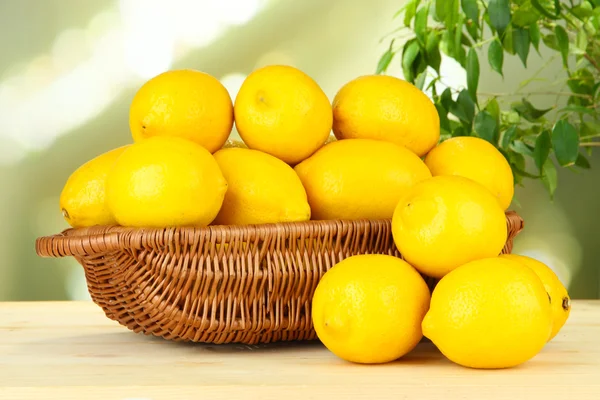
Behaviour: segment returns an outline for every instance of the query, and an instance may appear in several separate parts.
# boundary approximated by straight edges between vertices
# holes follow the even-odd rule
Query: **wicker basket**
[[[318,221],[250,226],[211,226],[204,228],[139,229],[114,226],[72,229],[53,236],[39,238],[36,243],[37,254],[44,257],[74,256],[84,268],[89,292],[94,302],[102,308],[107,316],[134,331],[163,337],[167,339],[214,343],[239,343],[252,344],[279,341],[316,339],[310,315],[312,295],[319,280],[326,271],[341,260],[353,255],[371,253],[400,256],[393,242],[390,220],[362,221]],[[513,238],[523,229],[523,221],[515,212],[507,212],[508,239],[503,253],[511,252]],[[428,279],[430,286],[435,285],[435,280]]]

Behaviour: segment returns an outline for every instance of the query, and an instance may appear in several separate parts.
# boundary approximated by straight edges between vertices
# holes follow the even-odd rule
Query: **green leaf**
[[[491,98],[488,102],[485,107],[485,110],[491,114],[489,115],[492,115],[496,121],[496,122],[499,127],[500,119],[500,109],[499,104],[496,98]]]
[[[427,37],[426,48],[426,58],[429,65],[439,74],[441,63],[441,56],[439,48],[439,44],[440,40],[438,35],[434,32],[430,32]]]
[[[527,60],[529,52],[530,45],[530,41],[529,30],[522,28],[516,28],[513,32],[513,46],[515,51],[521,60],[524,66],[527,67]]]
[[[455,42],[454,44],[455,56],[454,58],[466,69],[466,53],[462,45],[463,32],[462,31],[463,25],[463,21],[464,20],[460,19],[456,26],[456,28],[454,32],[455,36],[454,38]]]
[[[445,23],[446,27],[454,26],[457,21],[458,17],[458,0],[435,0],[435,12],[434,16],[436,21]]]
[[[559,51],[560,51],[560,48],[558,44],[557,38],[555,34],[551,33],[552,34],[543,35],[542,40],[547,47],[554,50]]]
[[[437,109],[440,121],[440,125],[441,129],[443,129],[447,131],[451,131],[449,120],[447,114],[447,110],[440,104],[435,104],[436,109]]]
[[[455,51],[454,50],[454,36],[452,31],[450,27],[449,29],[443,31],[440,45],[440,49],[447,55],[454,58]]]
[[[445,0],[436,0],[435,3],[435,8],[434,19],[439,22],[443,22],[444,21],[446,17],[448,12],[447,5],[447,1]]]
[[[509,0],[489,0],[488,9],[488,13],[490,21],[491,27],[495,30],[501,34],[503,34],[509,24],[511,20],[510,4]]]
[[[517,134],[517,127],[513,125],[514,126],[511,126],[506,130],[502,136],[501,142],[500,144],[501,148],[505,149],[509,149],[513,141]]]
[[[467,60],[467,66],[466,70],[467,76],[467,84],[468,90],[472,98],[475,103],[477,102],[477,92],[479,80],[480,72],[480,68],[478,56],[474,48],[470,48],[468,53]]]
[[[424,71],[420,73],[415,80],[415,85],[419,90],[423,90],[424,85],[427,75],[426,71]]]
[[[452,92],[450,88],[446,88],[442,93],[440,97],[440,103],[445,109],[445,110],[449,111],[451,107],[454,102],[452,98]]]
[[[554,108],[542,109],[536,109],[527,99],[523,98],[521,102],[511,104],[511,108],[521,115],[522,117],[531,122],[535,122],[542,117]]]
[[[548,130],[545,130],[537,137],[533,154],[534,161],[538,169],[542,174],[543,166],[547,159],[549,154],[552,147],[550,132]]]
[[[426,38],[427,30],[427,23],[429,11],[429,4],[420,8],[417,12],[415,17],[414,28],[415,33],[417,38],[422,46],[425,47]]]
[[[495,118],[491,114],[486,111],[481,111],[476,115],[474,122],[474,128],[477,136],[495,145],[497,143],[498,135],[498,127]]]
[[[531,4],[543,15],[548,18],[555,20],[557,19],[560,13],[560,8],[556,8],[556,3],[557,5],[558,1],[555,2],[555,10],[556,14],[552,13],[545,8],[544,7],[544,6],[540,4],[539,0],[531,0]]]
[[[455,103],[452,104],[449,111],[458,118],[465,123],[470,125],[473,122],[475,110],[475,104],[472,99],[470,94],[465,88],[459,94]]]
[[[477,25],[473,22],[472,21],[468,21],[465,25],[468,32],[471,37],[474,41],[478,41],[479,39],[479,29]]]
[[[572,47],[571,50],[574,54],[582,55],[586,54],[586,52],[588,45],[588,38],[586,33],[584,29],[579,29],[576,36],[575,46]]]
[[[573,14],[579,19],[582,20],[589,17],[593,15],[593,9],[590,3],[584,2],[583,3],[572,8],[570,11]]]
[[[477,0],[461,0],[461,7],[464,13],[468,19],[473,21],[474,22],[478,25],[479,15],[479,8],[477,4]]]
[[[527,2],[523,2],[519,7],[512,15],[512,21],[513,25],[520,27],[526,27],[537,22],[540,17],[540,13],[532,7],[531,3]]]
[[[392,50],[392,46],[394,42],[393,40],[392,40],[388,49],[381,57],[378,63],[376,71],[376,74],[380,74],[385,71],[386,71],[395,54]]]
[[[413,71],[413,64],[417,58],[420,52],[420,48],[418,43],[414,38],[412,40],[406,43],[403,50],[402,61],[403,74],[405,79],[410,82],[414,82],[415,77]]]
[[[541,38],[541,33],[539,27],[536,22],[535,24],[530,25],[529,30],[530,39],[533,46],[539,54],[539,45]]]
[[[528,146],[523,142],[520,140],[514,140],[512,144],[511,149],[516,152],[525,156],[529,157],[533,157],[533,149]]]
[[[492,69],[498,73],[503,77],[503,68],[504,52],[501,43],[497,40],[493,40],[488,49],[488,61]]]
[[[557,185],[557,172],[555,167],[552,161],[548,158],[544,164],[542,171],[541,180],[549,194],[551,199],[553,199],[554,195]]]
[[[580,152],[575,162],[575,165],[583,169],[589,169],[592,167],[591,166],[589,162],[585,156],[582,154]]]
[[[404,16],[404,24],[406,27],[410,27],[411,23],[412,20],[416,13],[417,8],[419,4],[420,0],[409,0],[411,1],[407,4]]]
[[[579,136],[575,127],[565,120],[559,120],[555,125],[552,131],[552,142],[555,155],[558,162],[561,166],[569,166],[574,164],[579,154]]]
[[[502,38],[502,43],[503,47],[508,53],[512,55],[516,54],[514,49],[513,34],[513,28],[508,28]]]
[[[568,68],[569,41],[568,35],[565,29],[561,25],[556,25],[554,30],[556,37],[557,43],[562,56],[564,68]]]

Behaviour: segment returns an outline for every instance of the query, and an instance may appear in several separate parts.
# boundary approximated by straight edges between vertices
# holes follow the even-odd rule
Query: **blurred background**
[[[129,105],[137,88],[148,79],[168,69],[191,68],[202,70],[220,79],[234,97],[245,76],[258,67],[269,64],[289,64],[301,69],[317,81],[331,99],[343,84],[360,75],[374,73],[379,58],[390,42],[382,39],[401,23],[392,16],[403,4],[403,0],[164,0],[0,0],[0,245],[0,301],[89,299],[82,270],[74,259],[40,259],[35,253],[34,244],[36,237],[57,233],[68,227],[60,213],[58,199],[67,177],[84,162],[108,150],[132,141],[128,126]],[[600,224],[600,214],[595,212],[600,202],[600,153],[591,158],[592,169],[583,174],[561,169],[556,198],[551,202],[540,182],[528,180],[525,187],[517,189],[515,202],[511,208],[520,213],[526,221],[526,228],[517,239],[514,252],[539,258],[555,270],[574,298],[598,298],[600,289],[600,250],[597,229]],[[515,56],[505,61],[505,81],[482,63],[480,91],[493,93],[514,91],[527,74]],[[465,86],[465,73],[450,60],[443,60],[442,69],[447,84],[457,87]],[[543,55],[531,54],[528,71],[534,71],[543,64]],[[541,77],[551,79],[562,71],[558,63],[547,68]],[[389,74],[402,77],[399,59],[395,60]],[[554,104],[555,98],[536,97],[537,105]]]

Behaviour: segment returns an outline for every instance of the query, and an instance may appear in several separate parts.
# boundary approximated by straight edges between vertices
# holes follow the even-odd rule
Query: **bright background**
[[[73,259],[42,259],[36,256],[33,245],[36,237],[60,232],[67,227],[57,206],[60,192],[69,174],[87,160],[112,148],[131,142],[128,126],[128,107],[137,88],[147,79],[168,69],[193,68],[212,74],[223,82],[233,99],[245,75],[261,65],[281,63],[296,66],[315,79],[331,99],[343,84],[360,75],[374,73],[378,58],[389,42],[379,40],[400,24],[391,17],[402,6],[403,0],[171,0],[167,1],[139,0],[104,1],[84,0],[0,0],[0,261],[0,301],[12,300],[89,299],[82,270]],[[535,256],[553,267],[575,298],[598,298],[600,285],[599,269],[600,251],[597,233],[600,217],[596,211],[600,202],[600,164],[598,152],[592,160],[592,170],[581,174],[560,170],[558,191],[554,202],[550,202],[540,182],[528,180],[515,194],[519,204],[512,205],[526,220],[526,228],[516,241],[515,252]],[[527,75],[516,58],[509,58],[505,63],[505,82],[483,63],[480,91],[494,93],[513,93]],[[465,84],[465,75],[452,61],[444,60],[443,69],[448,85],[459,87]],[[561,73],[559,63],[550,66],[540,77],[552,79]],[[533,71],[543,64],[542,58],[532,51],[529,70]],[[534,98],[540,106],[555,104],[555,97],[539,95]],[[401,77],[399,60],[395,60],[389,73]],[[547,82],[542,80],[537,84],[542,90]]]

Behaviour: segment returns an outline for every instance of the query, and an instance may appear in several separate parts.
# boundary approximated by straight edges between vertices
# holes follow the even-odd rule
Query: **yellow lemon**
[[[259,69],[251,73],[243,83],[236,97],[234,106],[236,127],[241,137],[248,147],[268,153],[290,164],[296,164],[312,154],[324,144],[331,130],[332,122],[332,114],[330,102],[325,94],[315,81],[301,71],[290,66],[270,65]]]
[[[227,139],[231,131],[233,123],[233,108],[231,99],[225,87],[215,78],[208,74],[196,70],[186,69],[165,72],[147,81],[136,93],[131,105],[129,118],[130,128],[135,141],[155,136],[174,136],[183,138],[193,141],[202,146],[212,153],[221,148]]]
[[[430,292],[424,280],[414,268],[399,258],[385,255],[359,255],[345,259],[326,272],[316,288],[312,302],[312,319],[317,336],[329,350],[342,359],[353,362],[370,364],[390,362],[399,358],[411,351],[422,338],[421,322],[429,306]]]
[[[533,258],[525,256],[513,254],[507,254],[502,257],[523,263],[534,271],[542,281],[550,298],[552,308],[553,322],[552,331],[549,340],[553,339],[566,322],[570,314],[571,306],[571,302],[567,290],[560,281],[557,275],[545,264]]]
[[[193,142],[176,137],[156,136],[134,144],[124,151],[114,165],[107,178],[106,186],[108,206],[118,223],[124,226],[147,227],[193,226],[206,226],[216,217],[222,204],[227,188],[227,184],[213,156],[203,147]]]
[[[386,219],[391,218],[398,201],[414,185],[431,177],[430,172],[420,158],[405,148],[388,142],[365,139],[350,139],[331,142],[323,147],[312,156],[295,167],[295,169],[303,183],[306,190],[314,219]]]
[[[282,161],[268,154],[255,150],[239,148],[222,149],[213,154],[228,183],[228,189],[221,209],[214,222],[216,224],[254,224],[301,221],[309,220],[311,214],[305,190],[298,176],[290,166]]]
[[[460,365],[475,368],[506,368],[518,365],[534,357],[544,346],[550,333],[552,321],[551,310],[547,294],[541,281],[533,271],[522,264],[508,259],[495,257],[470,262],[452,271],[439,282],[433,291],[430,308],[422,323],[424,335],[431,340],[447,358]]]
[[[514,179],[510,165],[500,151],[487,141],[476,137],[455,137],[445,141],[430,151],[426,157],[425,162],[433,176],[444,175],[457,175],[471,179],[487,188],[500,202],[501,207],[505,210],[510,206],[514,193]]]
[[[71,174],[62,190],[60,197],[60,209],[65,219],[70,226],[75,228],[99,225],[108,225],[117,224],[106,203],[106,197],[105,186],[106,178],[115,161],[128,146],[123,146],[100,155],[84,164]]]
[[[438,143],[440,135],[439,116],[433,103],[423,92],[408,82],[391,76],[379,75],[370,75],[357,78],[349,82],[340,89],[333,101],[333,131],[338,139],[359,138],[364,138],[388,141],[404,146],[419,156],[423,156]]]
[[[455,268],[467,262],[481,258],[498,256],[502,250],[507,239],[507,227],[505,214],[494,196],[482,186],[466,178],[455,176],[437,176],[415,185],[399,202],[394,212],[392,222],[392,230],[395,243],[405,259],[422,273],[428,276],[440,278]]]

